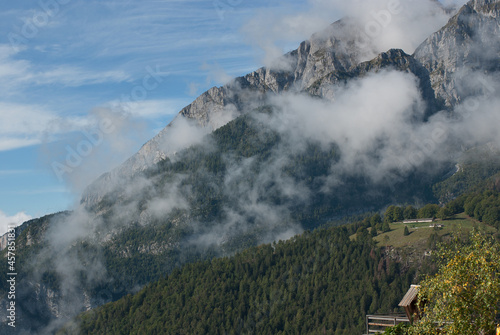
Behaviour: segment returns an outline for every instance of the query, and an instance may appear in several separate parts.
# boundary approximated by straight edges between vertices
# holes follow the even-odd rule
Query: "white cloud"
[[[32,217],[24,212],[20,212],[12,216],[9,216],[0,210],[0,236],[1,236],[7,232],[9,227],[16,226],[16,227],[29,220],[33,218]]]
[[[362,79],[350,82],[346,87],[338,88],[335,101],[313,99],[306,95],[287,94],[273,98],[272,103],[283,110],[279,119],[273,120],[273,125],[281,131],[287,131],[295,129],[303,137],[326,143],[334,142],[342,145],[348,145],[351,152],[359,152],[367,149],[382,134],[391,134],[397,126],[409,120],[412,112],[412,105],[419,100],[419,93],[415,77],[405,73],[393,71],[372,74]]]
[[[232,76],[228,75],[226,71],[218,64],[217,63],[213,64],[204,63],[201,68],[203,70],[208,72],[207,81],[207,83],[215,82],[218,85],[222,85],[226,84],[232,80],[233,78]]]
[[[444,6],[449,7],[453,7],[462,6],[468,2],[470,0],[439,0]]]
[[[118,82],[116,83],[127,81],[130,77],[123,71],[93,71],[76,67],[66,66],[59,66],[46,71],[28,74],[23,80],[30,80],[39,85],[59,84],[65,86],[75,87],[87,85],[99,84],[109,82]]]
[[[310,140],[321,143],[327,148],[332,142],[339,146],[341,159],[335,166],[335,171],[331,171],[331,178],[325,185],[335,186],[337,182],[336,178],[343,173],[363,174],[378,182],[390,169],[399,168],[399,160],[394,158],[411,152],[413,144],[410,134],[415,134],[420,129],[415,129],[414,119],[422,119],[424,111],[416,79],[413,75],[395,71],[382,71],[350,82],[344,87],[336,87],[336,101],[320,100],[306,95],[289,93],[272,98],[271,102],[280,112],[270,116],[262,115],[260,120],[279,132],[290,141],[290,146],[294,150],[303,150],[306,142]]]
[[[86,121],[82,118],[69,116],[62,118],[55,113],[47,110],[43,106],[12,103],[0,102],[0,151],[10,150],[33,145],[40,144],[44,139],[48,135],[52,136],[68,132],[73,131],[85,125]]]
[[[31,66],[30,62],[25,60],[16,60],[12,58],[18,53],[14,49],[7,45],[0,44],[0,79],[5,80],[11,79],[19,77],[24,77]]]
[[[105,83],[119,83],[129,80],[130,76],[121,70],[113,70],[103,71],[93,70],[71,65],[42,66],[29,60],[21,58],[20,50],[16,51],[8,45],[0,44],[0,75],[2,95],[9,96],[16,93],[20,90],[24,91],[28,87],[44,85],[60,85],[66,87],[75,87]]]
[[[111,170],[122,163],[139,149],[141,144],[149,140],[149,134],[146,123],[143,118],[134,117],[129,113],[122,110],[103,107],[99,107],[91,110],[85,117],[86,125],[77,129],[77,131],[67,134],[61,141],[54,141],[44,148],[42,157],[47,165],[51,167],[54,174],[61,182],[66,182],[67,186],[76,194],[80,194],[82,190],[103,173]]]
[[[114,110],[121,110],[129,114],[134,117],[145,118],[155,118],[170,115],[176,115],[182,108],[186,106],[189,102],[183,99],[159,99],[155,100],[149,100],[133,102],[127,102],[125,103],[115,100],[104,105]]]
[[[49,127],[56,117],[56,115],[49,112],[38,106],[34,106],[11,103],[0,102],[0,134],[23,134],[38,133]]]
[[[161,139],[160,148],[163,152],[170,153],[175,153],[190,146],[201,143],[206,139],[205,135],[207,135],[211,130],[207,127],[202,128],[194,121],[179,115],[172,122],[166,129],[169,129]]]
[[[97,115],[107,108],[97,108],[85,115],[78,116],[64,115],[48,110],[44,106],[13,103],[0,102],[0,152],[39,144],[43,142],[52,142],[58,139],[62,135],[72,132],[78,131],[95,125],[101,117]],[[130,117],[143,120],[175,115],[183,107],[187,104],[185,100],[181,99],[161,99],[127,103],[125,104],[116,101],[110,102],[106,104],[111,110],[124,112]],[[114,116],[115,123],[121,128],[121,122],[118,122]],[[107,112],[110,116],[113,112]],[[141,141],[145,140],[141,137]],[[131,144],[127,141],[127,145]]]
[[[412,0],[393,0],[389,1],[381,0],[360,0],[348,3],[350,4],[345,7],[346,1],[342,3],[347,14],[358,19],[363,28],[364,33],[371,39],[376,48],[376,52],[381,52],[386,51],[391,48],[399,48],[410,54],[431,34],[439,29],[446,24],[450,17],[442,8],[439,3],[433,0],[416,1]]]
[[[24,138],[12,138],[0,137],[0,152],[3,151],[7,151],[30,146],[36,145],[41,143],[40,139],[34,138],[22,139]]]
[[[370,47],[365,52],[363,61],[370,59],[378,53],[394,48],[399,48],[410,54],[432,33],[444,25],[451,15],[444,12],[438,2],[431,0],[416,1],[410,0],[356,0],[352,1],[336,0],[309,0],[310,10],[297,13],[289,13],[281,11],[264,11],[259,15],[249,21],[242,29],[249,42],[264,52],[263,63],[267,66],[273,66],[276,59],[287,51],[283,47],[289,42],[296,42],[307,39],[314,33],[322,30],[334,21],[347,16],[355,19],[359,27],[357,34]]]

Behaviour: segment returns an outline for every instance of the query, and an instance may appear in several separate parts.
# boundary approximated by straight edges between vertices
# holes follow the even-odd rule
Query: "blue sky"
[[[272,16],[303,15],[315,7],[314,1],[265,1],[219,0],[212,1],[138,0],[113,1],[79,0],[43,0],[39,1],[1,2],[0,7],[0,153],[0,226],[71,208],[84,187],[100,174],[113,168],[135,152],[169,122],[179,110],[211,86],[223,84],[228,78],[247,73],[261,66],[265,52],[255,43],[259,38],[244,28],[250,22],[257,23],[265,32],[267,19]],[[118,124],[118,129],[109,136],[103,134],[103,144],[99,143],[85,159],[87,164],[72,171],[55,172],[53,164],[63,163],[71,149],[75,149],[85,136],[83,131],[98,131],[102,116],[123,109],[123,97],[135,96],[134,104],[126,104],[126,115]],[[316,24],[305,28],[284,25],[286,33],[272,41],[274,50],[287,51],[320,27],[338,18],[335,13],[316,13]],[[144,91],[144,79],[148,88]]]

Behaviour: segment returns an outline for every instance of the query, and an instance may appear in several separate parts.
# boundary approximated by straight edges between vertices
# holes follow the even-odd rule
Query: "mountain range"
[[[287,239],[304,231],[348,222],[350,217],[382,211],[391,204],[419,206],[429,202],[443,203],[456,197],[500,171],[496,158],[500,141],[497,130],[499,116],[497,91],[500,87],[500,2],[491,0],[472,0],[455,12],[446,25],[431,35],[410,55],[398,48],[379,52],[363,35],[367,28],[354,18],[344,18],[332,24],[277,60],[274,64],[233,80],[224,86],[211,88],[182,110],[174,120],[122,165],[100,177],[84,191],[79,208],[26,222],[16,230],[18,254],[18,303],[19,333],[52,333],[77,314],[134,292],[185,264],[230,255],[256,245]],[[6,320],[7,270],[1,268],[1,322]],[[5,322],[0,329],[10,331]]]

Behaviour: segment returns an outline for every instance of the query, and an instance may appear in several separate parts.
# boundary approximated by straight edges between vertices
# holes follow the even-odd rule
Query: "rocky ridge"
[[[469,2],[461,8],[457,14],[449,20],[448,24],[425,40],[415,51],[414,56],[429,72],[432,87],[435,92],[436,98],[442,101],[446,107],[451,108],[465,99],[470,93],[469,88],[464,86],[465,78],[469,77],[475,71],[486,74],[490,74],[500,70],[500,42],[498,38],[500,34],[500,25],[498,19],[500,15],[500,2],[492,0],[476,0]]]

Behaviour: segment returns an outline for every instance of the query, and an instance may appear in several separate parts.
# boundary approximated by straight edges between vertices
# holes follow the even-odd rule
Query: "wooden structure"
[[[395,326],[401,323],[410,323],[409,319],[405,316],[401,314],[402,315],[366,315],[366,335],[379,333],[383,333],[386,328]]]
[[[417,298],[420,287],[419,285],[411,285],[409,289],[401,301],[398,306],[403,307],[405,311],[406,315],[366,315],[366,335],[379,333],[383,333],[386,328],[395,326],[401,323],[409,323],[411,324],[419,319],[419,312],[417,304]]]
[[[410,322],[411,323],[419,319],[419,309],[417,305],[417,298],[420,287],[420,285],[411,285],[410,289],[407,292],[401,301],[398,306],[405,308],[406,315]]]

